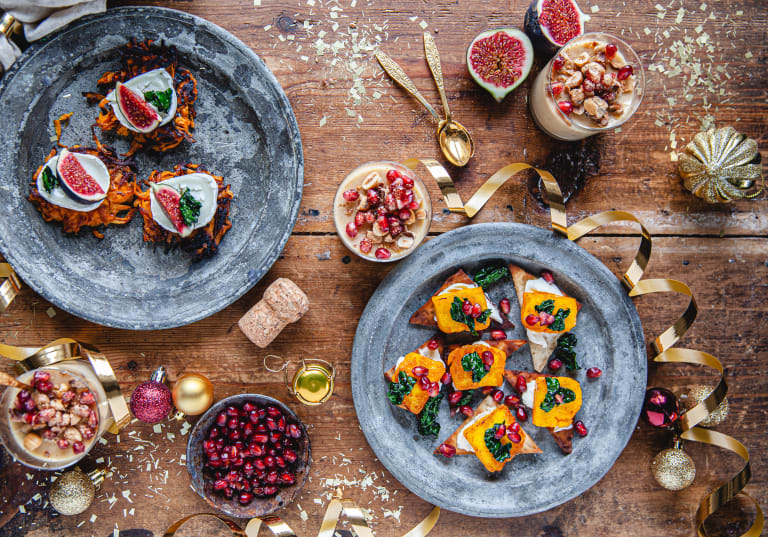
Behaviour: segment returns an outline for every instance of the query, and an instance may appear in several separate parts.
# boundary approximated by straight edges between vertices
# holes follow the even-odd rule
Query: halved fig
[[[140,95],[122,83],[118,82],[115,89],[118,108],[126,120],[131,124],[133,128],[139,132],[145,133],[150,132],[156,128],[160,122],[160,117],[157,111]]]
[[[533,0],[526,11],[524,22],[524,28],[534,45],[537,51],[544,55],[551,56],[570,40],[584,33],[584,22],[591,18],[582,12],[575,0]]]
[[[177,190],[170,186],[156,183],[151,183],[153,194],[165,214],[182,237],[187,237],[192,233],[193,228],[185,223],[180,210],[181,194]]]
[[[106,197],[106,191],[101,187],[99,183],[86,169],[78,158],[76,153],[73,153],[66,149],[63,149],[58,158],[56,169],[60,184],[62,185],[63,189],[71,198],[80,203],[93,203],[101,200]],[[94,172],[109,173],[103,165],[103,170],[97,167],[92,168]]]
[[[467,65],[470,73],[476,82],[490,93],[499,103],[510,92],[522,83],[529,74],[533,60],[533,48],[526,34],[516,28],[500,28],[483,32],[474,39],[468,48],[467,55]]]

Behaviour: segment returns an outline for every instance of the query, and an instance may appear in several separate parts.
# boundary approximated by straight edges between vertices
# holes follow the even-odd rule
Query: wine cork
[[[248,339],[261,348],[267,347],[288,324],[299,320],[308,309],[309,301],[305,293],[291,280],[284,278],[279,278],[270,285],[265,291],[263,299],[251,308],[238,322],[238,326]]]

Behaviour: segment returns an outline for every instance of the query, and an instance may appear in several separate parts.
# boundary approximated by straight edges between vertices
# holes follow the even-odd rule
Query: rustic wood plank
[[[164,331],[140,333],[105,328],[80,320],[60,311],[51,319],[44,312],[50,305],[26,288],[8,312],[0,317],[0,339],[7,344],[39,344],[66,334],[95,344],[109,356],[127,393],[159,364],[165,364],[172,380],[184,372],[197,371],[213,380],[217,398],[246,391],[263,393],[291,402],[278,374],[266,373],[260,360],[265,353],[249,343],[234,323],[260,297],[266,285],[278,276],[293,278],[308,293],[312,306],[302,320],[286,329],[268,351],[288,357],[313,356],[327,357],[340,366],[336,393],[328,404],[315,408],[291,405],[310,427],[314,458],[312,477],[298,503],[310,517],[304,523],[295,504],[280,514],[302,535],[313,535],[325,508],[313,501],[333,489],[323,480],[336,477],[359,480],[372,471],[391,496],[386,502],[371,487],[347,486],[345,492],[375,514],[374,528],[382,535],[402,534],[430,511],[428,505],[406,491],[376,462],[359,429],[352,404],[349,363],[355,325],[369,297],[389,269],[353,258],[345,265],[346,250],[334,236],[292,236],[283,256],[262,283],[231,307],[191,326]],[[759,447],[768,441],[764,417],[768,409],[768,387],[765,382],[768,341],[760,327],[766,320],[765,304],[768,299],[768,243],[758,238],[660,238],[656,242],[648,277],[675,277],[692,285],[701,309],[700,318],[681,344],[713,353],[727,365],[730,385],[730,419],[719,429],[742,440],[753,452],[753,479],[748,489],[764,502],[768,476]],[[444,512],[433,536],[498,534],[511,524],[523,535],[597,535],[609,528],[614,535],[690,535],[697,502],[711,486],[738,470],[737,459],[706,446],[688,445],[700,476],[689,490],[675,495],[656,486],[648,469],[651,458],[668,444],[665,435],[641,423],[626,450],[605,478],[580,498],[540,515],[505,521],[482,520]],[[170,421],[159,435],[149,426],[136,423],[120,435],[120,444],[110,435],[106,446],[97,446],[83,465],[90,469],[101,456],[116,469],[85,517],[52,517],[50,508],[27,504],[28,515],[18,514],[0,533],[2,537],[26,532],[30,535],[107,535],[117,522],[119,529],[144,528],[158,535],[177,517],[209,510],[189,487],[188,477],[178,458],[185,451],[186,439],[180,435],[181,422]],[[685,307],[685,299],[651,296],[635,299],[648,340],[669,325]],[[581,244],[619,274],[634,254],[637,242],[635,238],[598,237],[582,239]],[[652,365],[649,385],[681,387],[714,380],[714,375],[693,366]],[[150,446],[141,451],[131,451],[142,444],[129,436],[129,431],[157,445],[150,452],[160,461],[157,470],[145,471]],[[730,511],[722,524],[732,526],[750,515],[745,505]],[[384,515],[384,509],[394,510],[403,505],[400,525]],[[131,489],[132,505],[120,495],[125,489]],[[112,510],[104,498],[114,495],[118,498]],[[123,518],[123,509],[135,508],[135,515]],[[164,469],[168,471],[167,483],[161,482]],[[98,516],[93,524],[87,521],[91,514]]]

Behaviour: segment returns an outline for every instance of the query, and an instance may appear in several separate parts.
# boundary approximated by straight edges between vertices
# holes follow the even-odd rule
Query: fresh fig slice
[[[143,133],[148,133],[155,129],[160,123],[160,117],[157,111],[140,95],[122,83],[118,82],[115,89],[116,95],[116,101],[120,112],[136,131]]]
[[[483,32],[474,39],[468,48],[467,55],[467,65],[470,73],[476,82],[490,93],[499,103],[509,93],[522,83],[530,72],[533,61],[533,48],[528,36],[517,28],[500,28]]]
[[[75,154],[64,148],[60,154],[56,166],[56,170],[59,181],[65,193],[77,202],[85,204],[93,203],[101,200],[106,197],[106,193],[99,183],[85,168]]]
[[[182,237],[187,237],[192,233],[193,228],[185,223],[180,210],[181,195],[179,191],[170,186],[156,183],[151,183],[153,194],[165,214]]]
[[[524,22],[524,28],[539,53],[548,56],[552,56],[564,45],[572,39],[584,33],[584,23],[591,18],[582,12],[575,0],[533,0],[526,11]]]

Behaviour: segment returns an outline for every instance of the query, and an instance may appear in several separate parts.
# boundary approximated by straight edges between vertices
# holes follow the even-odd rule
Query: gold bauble
[[[694,482],[695,474],[695,467],[693,461],[682,449],[676,448],[671,448],[663,451],[656,455],[652,462],[652,472],[654,477],[659,484],[666,489],[674,491],[682,490]]]
[[[722,203],[745,198],[755,198],[763,189],[762,170],[757,142],[736,131],[733,127],[726,127],[698,133],[679,156],[678,171],[684,182],[684,186],[695,195],[711,203]],[[753,190],[759,178],[761,188]]]
[[[709,387],[704,385],[697,385],[690,388],[686,391],[687,396],[684,401],[686,410],[689,410],[706,399],[713,390]],[[708,427],[714,427],[722,423],[726,418],[728,414],[728,402],[726,397],[710,415],[710,416],[698,423],[699,426]]]
[[[49,499],[52,506],[57,512],[63,515],[76,515],[81,513],[88,509],[92,503],[95,496],[96,489],[93,478],[82,472],[78,467],[73,470],[62,474],[51,486],[49,492]]]
[[[173,387],[172,396],[176,408],[187,415],[199,415],[206,411],[212,404],[214,395],[213,385],[205,376],[195,373],[189,373],[181,376],[177,379]]]

